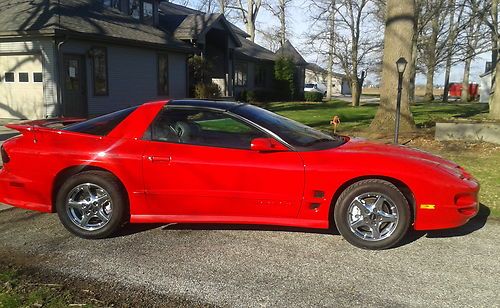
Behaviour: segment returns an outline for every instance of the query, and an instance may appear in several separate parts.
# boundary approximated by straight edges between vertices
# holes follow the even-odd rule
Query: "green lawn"
[[[331,130],[330,120],[334,115],[338,115],[342,121],[338,131],[343,132],[351,132],[365,129],[369,126],[376,112],[378,105],[366,105],[358,107],[352,107],[346,102],[338,100],[334,100],[327,103],[289,102],[278,102],[269,104],[266,108],[270,110],[313,127],[324,130]],[[488,111],[488,105],[475,103],[467,104],[418,103],[411,108],[416,123],[418,127],[432,127],[437,120],[476,116]]]
[[[427,130],[425,142],[410,142],[409,146],[415,146],[437,154],[454,161],[461,165],[473,174],[481,182],[481,190],[480,201],[490,209],[492,217],[500,218],[500,147],[485,143],[471,144],[460,142],[441,143],[433,140],[432,131]],[[375,115],[378,105],[368,105],[357,107],[350,107],[348,102],[338,101],[333,101],[326,103],[284,102],[270,103],[267,108],[282,115],[322,130],[331,130],[330,119],[337,114],[342,120],[338,133],[345,134],[365,135],[369,133],[368,126]],[[447,120],[465,118],[481,119],[486,117],[488,110],[488,105],[475,103],[465,104],[445,104],[437,102],[431,103],[420,103],[411,107],[416,124],[420,128],[434,127],[437,120]]]

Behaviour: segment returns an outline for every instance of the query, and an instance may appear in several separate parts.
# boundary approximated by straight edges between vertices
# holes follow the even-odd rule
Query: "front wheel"
[[[90,239],[95,239],[108,237],[119,229],[125,221],[128,205],[124,190],[116,177],[109,173],[101,171],[87,171],[75,175],[71,177],[62,185],[57,194],[56,205],[56,209],[60,220],[67,230],[80,237]]]
[[[336,203],[334,210],[334,218],[337,228],[343,237],[350,243],[360,248],[376,250],[390,248],[400,242],[405,235],[410,224],[410,210],[408,202],[403,194],[391,183],[385,180],[373,179],[359,181],[353,184],[343,191]]]

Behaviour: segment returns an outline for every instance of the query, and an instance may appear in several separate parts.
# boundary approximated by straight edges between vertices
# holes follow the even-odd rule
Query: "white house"
[[[305,84],[320,84],[327,85],[327,78],[328,74],[326,70],[316,64],[312,63],[308,63],[305,70]],[[332,77],[332,95],[350,95],[351,93],[350,86],[345,75],[337,73],[334,73]]]

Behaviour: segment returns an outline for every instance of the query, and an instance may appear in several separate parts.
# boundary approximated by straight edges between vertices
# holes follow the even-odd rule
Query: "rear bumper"
[[[8,172],[5,168],[0,168],[0,203],[2,203],[16,207],[43,212],[52,212],[52,208],[51,204],[46,204],[39,201],[44,199],[43,198],[37,188],[35,183],[29,179],[16,176]]]
[[[478,213],[480,204],[478,197],[480,186],[475,180],[466,180],[451,189],[448,187],[447,191],[452,192],[446,199],[448,202],[437,203],[433,209],[426,204],[417,204],[416,215],[414,226],[414,230],[434,230],[460,227],[465,224]]]

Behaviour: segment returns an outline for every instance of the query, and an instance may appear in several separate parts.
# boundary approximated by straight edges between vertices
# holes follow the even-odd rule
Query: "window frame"
[[[29,75],[31,75],[27,72],[18,72],[18,82],[21,83],[29,83],[30,81]],[[21,77],[21,73],[22,75],[22,76],[26,76],[26,80],[23,80]]]
[[[169,96],[170,94],[170,87],[169,80],[170,82],[169,65],[169,54],[167,53],[157,53],[157,95],[160,96]],[[160,80],[160,77],[162,72],[160,72],[160,58],[162,58],[163,56],[166,60],[166,69],[167,73],[164,82],[167,90],[165,92],[165,87],[162,87]]]
[[[274,136],[264,129],[250,121],[236,114],[226,111],[214,108],[204,107],[180,106],[166,106],[162,108],[151,122],[143,135],[142,140],[153,142],[159,142],[163,143],[193,146],[207,147],[223,149],[242,150],[251,151],[250,147],[246,148],[235,147],[214,145],[191,143],[183,143],[174,141],[164,140],[159,140],[153,139],[153,133],[152,126],[158,121],[162,114],[164,112],[180,110],[202,112],[210,112],[225,115],[229,118],[250,128],[253,130],[262,134],[262,137],[254,137],[257,138],[272,138],[276,140],[281,143],[281,141],[277,140]]]
[[[9,72],[4,72],[3,81],[3,82],[8,83],[13,83],[17,82],[14,80],[16,79],[15,76],[15,72],[11,71],[7,71]],[[12,76],[12,80],[7,81],[6,77],[8,73],[9,74],[13,75]]]
[[[35,83],[43,83],[43,72],[32,72],[32,76],[34,84]],[[34,76],[40,76],[40,81],[37,81],[37,78]]]
[[[246,87],[248,84],[248,62],[242,61],[237,61],[236,63],[235,61],[234,72],[234,85],[238,87]],[[241,83],[239,82],[238,73],[241,73]],[[245,67],[244,68],[243,70],[239,70],[237,69],[241,67]]]
[[[92,78],[93,96],[109,96],[109,85],[108,62],[108,56],[107,47],[103,46],[95,46],[91,47],[91,49],[92,53],[91,57],[92,69]],[[105,90],[106,91],[102,92],[97,91],[96,85],[96,78],[97,74],[96,63],[97,55],[93,53],[97,50],[102,50],[103,52],[103,57],[105,65],[104,66],[105,80],[104,78],[105,86]]]

